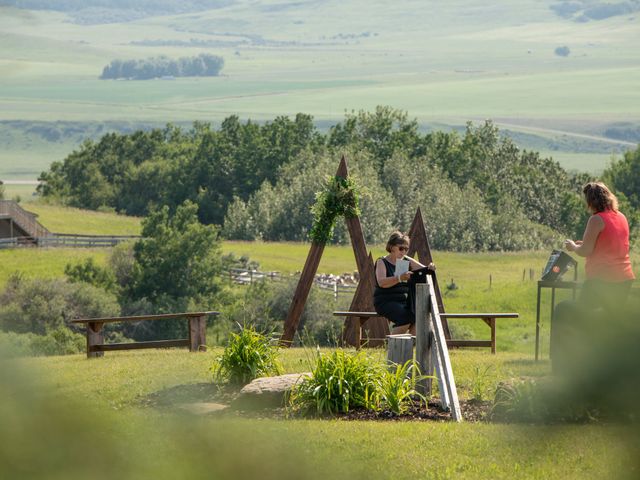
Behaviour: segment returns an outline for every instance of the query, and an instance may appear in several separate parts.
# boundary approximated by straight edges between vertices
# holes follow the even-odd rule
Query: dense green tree
[[[279,117],[263,124],[228,116],[216,130],[206,123],[196,123],[186,132],[169,124],[166,128],[123,134],[110,133],[94,142],[88,141],[61,162],[54,162],[49,171],[41,173],[40,193],[74,206],[96,209],[105,206],[130,214],[144,215],[166,204],[172,212],[187,199],[197,204],[199,221],[221,226],[227,216],[224,234],[234,238],[305,239],[310,225],[309,206],[325,175],[333,175],[339,155],[347,153],[352,171],[370,191],[362,197],[362,219],[373,239],[394,224],[405,225],[415,209],[398,210],[397,205],[416,205],[418,196],[407,193],[423,191],[423,185],[434,174],[441,184],[430,184],[434,192],[442,192],[443,197],[429,199],[443,203],[442,210],[460,203],[451,192],[474,199],[481,217],[487,212],[504,233],[502,240],[520,238],[513,229],[529,229],[539,224],[567,235],[574,235],[584,222],[579,183],[584,180],[583,176],[569,175],[558,163],[535,152],[522,151],[489,121],[474,127],[470,123],[463,134],[452,132],[418,133],[417,121],[409,119],[406,113],[387,107],[379,107],[373,112],[350,113],[324,136],[319,132],[308,115],[298,114],[295,118]],[[521,242],[496,240],[494,231],[481,242],[477,237],[483,230],[479,221],[474,238],[448,234],[440,237],[448,248],[509,249]],[[632,153],[609,175],[620,185],[619,190],[637,210],[637,186],[632,184],[636,176]],[[437,226],[441,232],[457,231],[465,224],[452,215],[441,218],[452,223],[451,227]],[[346,233],[339,222],[334,241],[344,241]],[[543,228],[535,238],[548,237]],[[417,165],[428,170],[412,172]],[[402,179],[406,175],[415,175],[417,179]],[[394,182],[408,185],[400,189]]]
[[[218,230],[215,226],[200,224],[197,215],[198,205],[186,200],[173,213],[165,206],[153,212],[143,220],[142,231],[143,238],[134,244],[134,262],[132,267],[130,287],[123,292],[123,309],[126,314],[145,313],[173,313],[190,310],[215,310],[215,295],[220,291],[222,263]],[[186,324],[183,320],[160,322],[141,322],[125,332],[136,339],[159,338],[166,336],[186,336]]]
[[[330,129],[328,140],[328,145],[338,151],[348,146],[358,150],[365,149],[372,155],[379,173],[383,171],[386,162],[390,159],[396,151],[404,151],[412,155],[422,153],[421,148],[422,144],[418,130],[418,122],[414,119],[410,120],[407,113],[388,106],[378,106],[373,113],[365,111],[347,113],[344,122],[339,123]]]
[[[200,224],[197,215],[198,205],[186,200],[172,215],[169,208],[165,206],[153,212],[143,220],[142,229],[143,238],[134,245],[134,276],[131,294],[133,298],[146,298],[154,302],[161,297],[168,297],[174,299],[192,299],[204,302],[211,300],[219,288],[219,281],[215,278],[221,269],[221,256],[218,230],[215,226]]]
[[[626,151],[621,160],[615,161],[603,172],[603,180],[615,191],[619,193],[623,193],[628,200],[630,205],[635,209],[640,209],[640,146],[634,150]]]
[[[83,261],[75,264],[68,263],[65,267],[65,275],[70,283],[75,283],[84,282],[109,291],[114,291],[116,283],[116,279],[111,269],[103,267],[95,263],[93,257],[89,257]]]
[[[176,60],[170,59],[165,56],[156,57],[139,60],[132,60],[124,61],[117,59],[112,61],[109,65],[105,66],[100,77],[102,79],[117,79],[122,78],[144,80],[166,76],[218,76],[224,65],[224,58],[214,55],[203,53],[194,57],[182,57]]]
[[[224,233],[230,238],[306,241],[313,222],[311,208],[315,201],[316,193],[324,188],[326,178],[335,174],[336,164],[333,156],[325,154],[313,154],[308,152],[299,156],[292,162],[281,169],[279,179],[273,187],[267,182],[246,202],[238,198],[230,205],[225,222]],[[360,207],[362,212],[360,217],[367,240],[377,242],[383,239],[391,228],[390,213],[395,209],[395,203],[388,193],[380,184],[374,168],[366,154],[355,154],[350,157],[350,172],[361,189]],[[343,222],[339,221],[334,232],[334,242],[348,242],[348,235]]]

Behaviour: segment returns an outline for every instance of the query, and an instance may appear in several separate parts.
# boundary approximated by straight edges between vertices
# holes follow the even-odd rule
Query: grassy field
[[[1,361],[0,379],[11,394],[0,397],[0,417],[4,426],[0,434],[5,471],[13,478],[86,478],[90,471],[92,478],[238,478],[390,478],[549,479],[624,478],[632,472],[636,454],[629,427],[606,425],[566,425],[544,426],[429,422],[393,422],[274,419],[266,412],[247,416],[236,413],[196,416],[185,413],[184,404],[210,401],[217,396],[208,371],[219,349],[198,355],[176,350],[114,353],[97,360],[88,360],[81,355]],[[466,398],[477,368],[489,370],[488,392],[499,379],[522,374],[538,376],[547,373],[547,363],[534,365],[530,359],[511,354],[491,355],[468,352],[453,352],[453,367],[462,398]],[[296,348],[281,353],[287,372],[305,371],[307,353]],[[86,449],[89,444],[100,455],[88,455]]]
[[[38,215],[38,221],[51,231],[57,233],[71,233],[101,235],[139,235],[141,226],[139,217],[120,215],[112,213],[91,211],[45,204],[40,202],[22,203],[24,208]]]
[[[105,264],[108,254],[108,249],[69,249],[57,248],[47,249],[25,248],[24,249],[0,250],[0,288],[3,288],[9,276],[14,273],[21,273],[26,278],[56,278],[64,276],[65,266],[69,263],[77,263],[91,257],[95,259],[98,264]]]
[[[550,9],[551,1],[493,2],[491,6],[471,0],[441,3],[404,0],[383,6],[361,0],[329,1],[234,3],[223,8],[190,14],[144,18],[129,22],[86,25],[75,23],[63,13],[0,8],[0,120],[103,122],[168,122],[202,120],[217,122],[232,114],[259,120],[305,111],[326,124],[340,120],[345,110],[370,109],[382,103],[406,110],[424,125],[457,126],[490,118],[514,131],[531,132],[542,139],[555,136],[559,145],[569,138],[575,145],[552,150],[566,166],[601,171],[611,150],[619,151],[636,145],[603,138],[605,126],[618,122],[640,125],[638,84],[640,73],[638,63],[640,16],[625,15],[583,23],[561,18]],[[141,81],[102,81],[97,78],[105,65],[115,58],[144,58],[161,55],[177,58],[203,52],[223,55],[226,64],[221,77]],[[5,138],[0,157],[0,176],[10,179],[32,178],[77,145],[75,136],[44,139],[28,127]],[[554,54],[555,47],[569,45],[572,54],[563,58]],[[573,161],[567,156],[580,152],[591,154],[590,161]]]

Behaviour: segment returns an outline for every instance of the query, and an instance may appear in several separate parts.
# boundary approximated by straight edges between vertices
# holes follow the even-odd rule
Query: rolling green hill
[[[591,10],[606,3],[594,1],[571,2],[581,7],[570,15],[561,8],[566,2],[533,0],[485,2],[462,0],[446,2],[404,0],[371,4],[364,0],[308,0],[304,1],[217,2],[211,10],[168,10],[162,1],[155,11],[146,1],[144,17],[133,20],[95,11],[91,26],[63,11],[26,10],[0,6],[0,120],[37,122],[74,121],[81,131],[91,122],[87,137],[96,133],[95,124],[118,130],[117,123],[146,125],[201,120],[217,122],[231,114],[261,120],[305,111],[326,125],[341,119],[345,110],[371,109],[380,103],[407,110],[426,128],[449,128],[492,117],[498,126],[514,133],[523,147],[539,149],[571,168],[595,171],[602,169],[612,154],[636,145],[635,133],[625,140],[605,137],[613,123],[634,133],[640,123],[640,62],[640,14],[624,9],[611,17]],[[0,175],[4,178],[33,178],[53,160],[61,159],[79,142],[77,134],[68,133],[51,140],[34,131],[0,124]],[[140,59],[163,55],[173,58],[208,53],[224,56],[225,66],[222,77],[134,81],[99,81],[102,68],[114,59]],[[568,46],[571,54],[564,58],[553,53],[558,46]],[[32,7],[42,2],[21,2]]]

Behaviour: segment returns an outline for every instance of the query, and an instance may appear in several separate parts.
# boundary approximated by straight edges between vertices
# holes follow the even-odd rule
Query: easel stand
[[[539,349],[541,320],[541,300],[542,290],[546,288],[551,290],[550,321],[553,321],[553,317],[555,306],[555,297],[556,289],[572,289],[572,297],[575,301],[577,289],[582,285],[576,281],[578,275],[577,266],[574,266],[574,281],[550,281],[538,280],[537,297],[536,320],[535,360],[535,361],[539,361]]]

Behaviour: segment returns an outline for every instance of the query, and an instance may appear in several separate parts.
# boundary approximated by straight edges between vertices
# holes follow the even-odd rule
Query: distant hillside
[[[153,16],[183,14],[219,8],[234,4],[235,0],[106,0],[58,0],[54,1],[46,0],[0,0],[0,6],[11,6],[23,9],[38,10],[50,10],[68,13],[76,23],[89,25],[98,24],[126,22]]]
[[[630,14],[640,10],[640,0],[630,0],[618,2],[591,0],[565,0],[553,4],[550,8],[563,18],[570,19],[580,23],[603,20],[613,17]]]
[[[636,12],[639,0],[493,0],[397,0],[393,2],[373,2],[369,0],[145,0],[20,0],[0,0],[0,123],[0,143],[0,178],[7,180],[33,179],[53,161],[66,157],[85,137],[96,138],[110,130],[123,131],[131,124],[163,126],[168,122],[189,126],[195,121],[218,123],[230,115],[259,122],[303,112],[313,115],[315,124],[327,127],[341,120],[345,111],[369,110],[381,104],[404,110],[419,121],[421,129],[447,130],[490,119],[517,142],[519,147],[537,150],[572,169],[600,172],[614,155],[637,145],[640,125],[639,90],[640,15]],[[224,75],[212,77],[172,77],[172,81],[101,81],[97,76],[114,59],[125,61],[163,57],[175,59],[203,54],[224,57]],[[553,52],[565,45],[571,54],[562,58]]]

